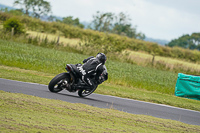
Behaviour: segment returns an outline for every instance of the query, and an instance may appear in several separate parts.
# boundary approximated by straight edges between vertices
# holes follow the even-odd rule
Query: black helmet
[[[96,56],[97,60],[98,58],[100,62],[104,65],[106,61],[106,59],[107,59],[105,54],[103,53],[98,53]]]

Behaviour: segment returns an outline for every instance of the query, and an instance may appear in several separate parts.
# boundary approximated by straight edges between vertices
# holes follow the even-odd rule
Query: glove
[[[97,79],[98,84],[100,84],[104,82],[105,80],[103,76],[100,76],[98,81]]]

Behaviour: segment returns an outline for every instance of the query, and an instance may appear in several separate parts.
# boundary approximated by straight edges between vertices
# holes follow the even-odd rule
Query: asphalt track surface
[[[11,80],[3,79],[0,78],[0,90],[1,90],[14,93],[24,93],[22,94],[32,95],[44,98],[52,99],[56,99],[72,103],[81,103],[101,108],[112,108],[129,113],[136,114],[141,114],[148,115],[160,118],[175,120],[194,125],[200,125],[200,112],[191,110],[174,107],[166,105],[152,103],[140,101],[112,96],[109,96],[97,94],[94,93],[89,96],[84,98],[80,98],[77,93],[71,93],[65,90],[62,91],[58,93],[51,93],[48,89],[47,85],[42,85],[40,84],[23,82]]]

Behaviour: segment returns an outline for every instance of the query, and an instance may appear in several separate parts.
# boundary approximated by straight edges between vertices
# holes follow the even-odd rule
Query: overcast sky
[[[129,15],[132,20],[132,25],[137,27],[137,31],[144,33],[148,37],[159,39],[164,39],[169,41],[172,39],[178,38],[184,34],[190,34],[196,32],[200,32],[200,0],[45,0],[51,3],[53,15],[63,17],[69,16],[73,16],[75,18],[79,17],[80,21],[84,21],[91,22],[92,18],[92,15],[96,14],[96,11],[105,12],[112,12],[116,14],[123,12]],[[9,6],[13,6],[14,0],[0,0],[0,4],[8,5]]]

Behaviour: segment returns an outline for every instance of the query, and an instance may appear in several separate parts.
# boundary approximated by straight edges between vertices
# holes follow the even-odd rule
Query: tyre
[[[70,77],[68,73],[63,73],[59,74],[53,78],[50,82],[48,86],[48,89],[52,92],[56,93],[61,91],[66,88],[66,84],[70,82]]]
[[[95,89],[89,90],[82,89],[78,91],[78,95],[81,97],[85,97],[91,94],[95,91],[97,87],[93,88]]]

